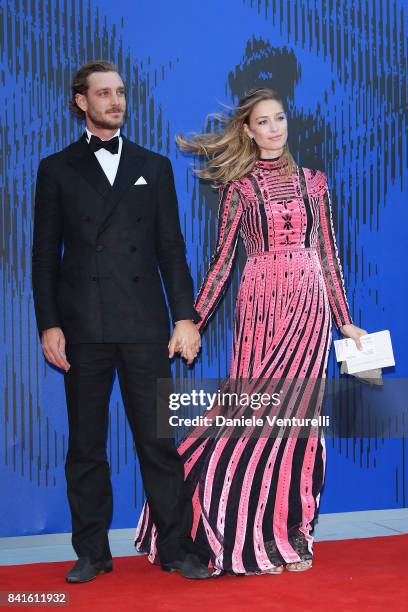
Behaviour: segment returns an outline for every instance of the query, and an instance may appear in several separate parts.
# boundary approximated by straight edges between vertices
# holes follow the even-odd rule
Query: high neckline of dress
[[[281,154],[280,156],[273,158],[265,159],[267,158],[258,158],[256,163],[257,167],[268,169],[280,169],[284,167],[288,164],[288,160],[286,154]]]

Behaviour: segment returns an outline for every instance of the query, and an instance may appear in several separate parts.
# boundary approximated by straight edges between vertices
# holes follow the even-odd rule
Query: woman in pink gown
[[[332,318],[343,335],[354,339],[360,347],[359,337],[366,332],[352,324],[336,244],[328,186],[324,172],[296,166],[287,146],[287,121],[281,98],[273,90],[261,89],[243,98],[221,133],[196,135],[191,140],[177,139],[182,149],[209,157],[207,167],[198,172],[201,176],[221,182],[217,244],[194,306],[202,318],[198,326],[201,330],[215,310],[229,277],[239,235],[243,240],[247,256],[236,302],[230,380],[238,381],[306,381],[306,386],[288,392],[277,416],[317,416],[321,405],[321,381],[325,378],[331,339]],[[302,571],[311,568],[313,552],[313,523],[317,515],[325,468],[325,448],[321,427],[311,427],[305,437],[295,427],[284,434],[275,430],[270,435],[252,436],[246,432],[239,436],[223,435],[218,431],[206,438],[195,429],[179,445],[178,450],[184,462],[186,483],[192,496],[194,513],[192,536],[201,551],[203,560],[211,561],[215,574],[281,573],[284,567],[290,571]],[[148,553],[151,562],[157,562],[156,529],[146,503],[137,527],[136,549]]]

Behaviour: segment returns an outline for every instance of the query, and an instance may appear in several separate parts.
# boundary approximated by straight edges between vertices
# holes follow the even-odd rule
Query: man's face
[[[76,99],[77,104],[86,114],[88,122],[101,129],[111,129],[120,128],[124,122],[124,116],[126,108],[126,102],[124,85],[122,80],[118,73],[114,72],[96,72],[89,75],[88,80],[88,90],[85,95],[77,94]]]

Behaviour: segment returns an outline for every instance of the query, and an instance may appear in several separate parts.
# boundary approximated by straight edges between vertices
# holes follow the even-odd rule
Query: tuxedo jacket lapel
[[[68,162],[97,192],[103,198],[103,202],[98,202],[96,213],[99,221],[98,233],[102,232],[106,227],[122,196],[140,175],[146,160],[146,156],[141,149],[122,135],[122,148],[120,160],[114,183],[111,185],[94,153],[90,150],[84,134],[75,144]]]
[[[116,177],[107,200],[105,211],[98,232],[102,232],[106,227],[119,202],[125,193],[140,175],[146,160],[145,154],[133,143],[122,136],[123,141],[121,155]]]
[[[93,152],[90,149],[86,140],[86,136],[85,134],[76,142],[69,160],[69,163],[104,199],[112,188],[112,187],[97,159]]]

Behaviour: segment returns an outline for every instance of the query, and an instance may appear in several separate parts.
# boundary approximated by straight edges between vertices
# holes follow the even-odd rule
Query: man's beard
[[[119,128],[123,126],[125,113],[119,118],[113,117],[109,119],[109,116],[105,116],[100,113],[96,114],[92,113],[88,108],[88,115],[91,120],[95,126],[100,129],[112,129]]]

